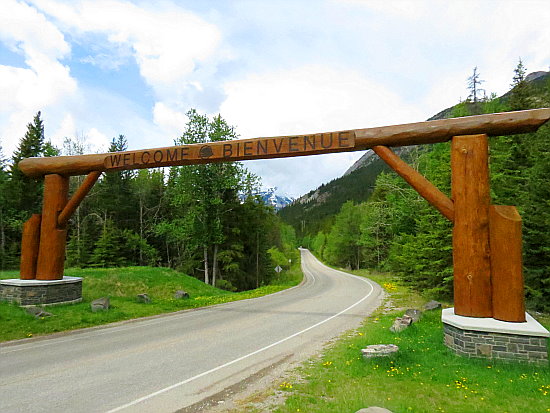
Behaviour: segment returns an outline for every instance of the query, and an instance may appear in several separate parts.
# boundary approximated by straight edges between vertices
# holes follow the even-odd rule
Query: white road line
[[[311,326],[289,336],[255,351],[204,372],[147,395],[128,403],[108,411],[107,413],[114,413],[135,405],[188,383],[200,378],[246,359],[255,355],[285,342],[297,336],[315,328],[339,316],[355,307],[368,298],[374,292],[374,286],[366,279],[350,274],[335,270],[325,266],[326,268],[357,279],[367,283],[371,288],[370,292],[358,301],[340,312],[321,321]]]

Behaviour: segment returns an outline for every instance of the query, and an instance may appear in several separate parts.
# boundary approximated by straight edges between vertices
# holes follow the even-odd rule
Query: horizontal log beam
[[[535,131],[550,118],[550,108],[492,114],[371,128],[314,134],[267,138],[260,138],[167,147],[153,149],[102,154],[23,159],[18,165],[25,175],[32,177],[40,177],[46,174],[81,175],[94,171],[122,170],[205,163],[302,156],[317,154],[348,151],[365,150],[379,145],[394,147],[442,142],[450,140],[453,136],[479,134],[486,134],[490,136],[505,135]]]

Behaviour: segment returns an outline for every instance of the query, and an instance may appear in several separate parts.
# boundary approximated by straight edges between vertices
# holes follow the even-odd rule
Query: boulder
[[[34,316],[36,317],[34,318],[40,318],[49,317],[53,315],[53,314],[50,313],[43,310],[42,308],[38,307],[29,307],[26,309],[27,313],[28,313]]]
[[[188,299],[190,298],[189,294],[185,291],[181,290],[177,290],[174,295],[174,298],[177,299]]]
[[[109,297],[102,297],[91,302],[91,308],[92,312],[104,311],[109,309],[110,307],[110,301]]]
[[[356,412],[357,413],[392,413],[391,411],[385,408],[380,407],[376,406],[372,406],[370,407],[361,409]]]
[[[396,333],[396,332],[400,332],[404,330],[410,325],[412,324],[412,319],[409,315],[405,315],[402,317],[397,317],[394,322],[392,326],[390,327],[390,331]]]
[[[424,309],[424,310],[428,311],[438,309],[442,307],[442,305],[440,302],[433,300],[425,304]]]
[[[412,323],[419,321],[422,315],[422,313],[420,310],[416,309],[408,309],[405,311],[405,315],[410,317],[412,319]]]
[[[361,350],[362,354],[365,359],[368,359],[376,357],[385,357],[389,356],[398,352],[399,348],[396,344],[377,344],[375,345],[370,345],[365,348]]]
[[[136,298],[139,303],[147,303],[145,304],[151,303],[151,298],[145,293],[141,293],[143,294],[138,294]]]

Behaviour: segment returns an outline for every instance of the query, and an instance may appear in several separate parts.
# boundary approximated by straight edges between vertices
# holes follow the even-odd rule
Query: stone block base
[[[454,314],[454,308],[449,308],[442,311],[442,320],[444,328],[444,339],[445,345],[458,355],[469,357],[516,361],[548,365],[548,342],[549,332],[528,314],[526,314],[527,321],[523,323],[504,322],[490,318],[478,318],[458,316]]]
[[[76,303],[82,301],[82,278],[78,277],[69,277],[65,276],[60,280],[53,280],[49,281],[39,280],[28,280],[14,279],[0,280],[0,300],[16,303],[22,306],[50,305]]]

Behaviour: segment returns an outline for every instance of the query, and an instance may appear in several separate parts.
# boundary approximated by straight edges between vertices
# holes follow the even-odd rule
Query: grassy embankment
[[[68,269],[64,275],[83,277],[83,301],[77,304],[44,307],[54,316],[38,319],[27,313],[25,309],[0,301],[0,341],[10,340],[98,325],[125,320],[217,304],[267,295],[298,284],[302,278],[300,263],[296,261],[290,270],[284,271],[272,280],[271,284],[254,290],[235,293],[217,289],[194,278],[166,268],[136,267],[100,269]],[[111,310],[93,313],[90,308],[90,301],[105,296],[110,296]],[[146,304],[137,302],[136,294],[147,293],[153,302]],[[174,299],[174,293],[178,290],[186,290],[190,295],[190,299]],[[19,278],[16,271],[0,272],[0,279]]]
[[[389,328],[397,315],[401,315],[406,308],[419,308],[427,300],[409,290],[387,275],[374,275],[364,271],[356,271],[358,275],[367,276],[382,285],[389,294],[393,310],[382,309],[368,317],[360,328],[344,336],[328,348],[321,357],[311,360],[288,377],[277,383],[276,391],[287,393],[286,402],[272,410],[278,412],[327,412],[352,413],[367,406],[382,406],[396,413],[407,412],[454,412],[458,413],[471,412],[550,412],[550,368],[463,358],[455,356],[443,345],[442,338],[441,311],[425,312],[420,321],[399,334],[390,333]],[[365,362],[359,350],[368,344],[393,343],[400,347],[400,352],[392,358],[381,358]],[[258,395],[244,403],[244,410],[238,411],[258,412],[265,408],[266,400],[258,406]],[[550,317],[539,320],[546,326],[550,328]]]

